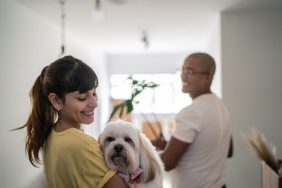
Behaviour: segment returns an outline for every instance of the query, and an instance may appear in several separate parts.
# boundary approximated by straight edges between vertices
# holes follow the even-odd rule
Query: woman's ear
[[[63,105],[63,103],[61,99],[54,93],[50,93],[48,96],[48,98],[54,108],[58,111],[60,111],[62,109]]]

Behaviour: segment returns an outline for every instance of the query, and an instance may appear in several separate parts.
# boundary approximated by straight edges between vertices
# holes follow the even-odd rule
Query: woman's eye
[[[129,143],[133,141],[128,137],[125,137],[124,140]]]
[[[82,98],[78,98],[79,101],[85,101],[86,99],[86,97]]]
[[[85,101],[87,99],[87,95],[83,93],[81,95],[80,93],[77,97],[78,100],[81,101]]]
[[[93,97],[97,98],[97,94],[95,93],[93,93]]]

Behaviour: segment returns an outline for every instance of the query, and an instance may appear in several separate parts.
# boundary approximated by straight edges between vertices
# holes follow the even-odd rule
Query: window
[[[169,114],[178,112],[181,109],[191,103],[191,99],[189,95],[181,93],[181,85],[180,72],[173,74],[168,73],[156,74],[133,74],[132,77],[137,80],[149,82],[151,81],[160,85],[153,89],[147,88],[135,99],[140,102],[134,106],[134,113],[138,114],[139,113]],[[111,95],[112,99],[129,99],[131,92],[131,84],[127,79],[129,75],[127,74],[115,74],[111,76]]]

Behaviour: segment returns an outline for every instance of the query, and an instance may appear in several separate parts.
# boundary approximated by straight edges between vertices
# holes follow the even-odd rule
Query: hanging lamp
[[[65,2],[67,1],[63,0],[59,0],[60,5],[61,9],[61,47],[59,57],[60,57],[64,56],[65,52]]]
[[[150,45],[150,44],[147,31],[145,29],[144,31],[143,29],[142,34],[141,40],[143,44],[145,49],[148,49]]]

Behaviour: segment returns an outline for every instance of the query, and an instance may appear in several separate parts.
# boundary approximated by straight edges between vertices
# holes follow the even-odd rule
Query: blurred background
[[[106,125],[114,105],[125,100],[130,96],[131,90],[127,77],[131,74],[135,79],[156,82],[159,87],[146,89],[138,98],[139,103],[134,106],[134,110],[127,118],[151,138],[155,137],[148,126],[149,121],[156,129],[159,122],[168,138],[173,125],[173,116],[183,107],[192,102],[189,96],[181,94],[180,70],[184,59],[189,53],[203,51],[212,55],[216,60],[217,68],[212,90],[223,99],[230,111],[233,125],[234,157],[228,160],[226,171],[227,183],[228,188],[257,188],[261,186],[261,168],[260,163],[251,152],[246,142],[242,137],[242,133],[249,133],[253,126],[265,134],[266,138],[277,147],[277,154],[281,159],[282,151],[282,116],[281,112],[282,100],[282,72],[282,0],[276,0],[161,0],[21,0],[0,0],[0,100],[1,107],[0,145],[1,149],[0,162],[0,188],[40,188],[46,187],[42,168],[34,168],[29,162],[24,150],[25,131],[10,132],[9,130],[24,124],[30,111],[29,91],[41,69],[63,55],[71,55],[82,60],[93,68],[99,77],[99,85],[98,89],[99,105],[95,115],[95,122],[89,126],[85,126],[85,131],[96,138]]]

